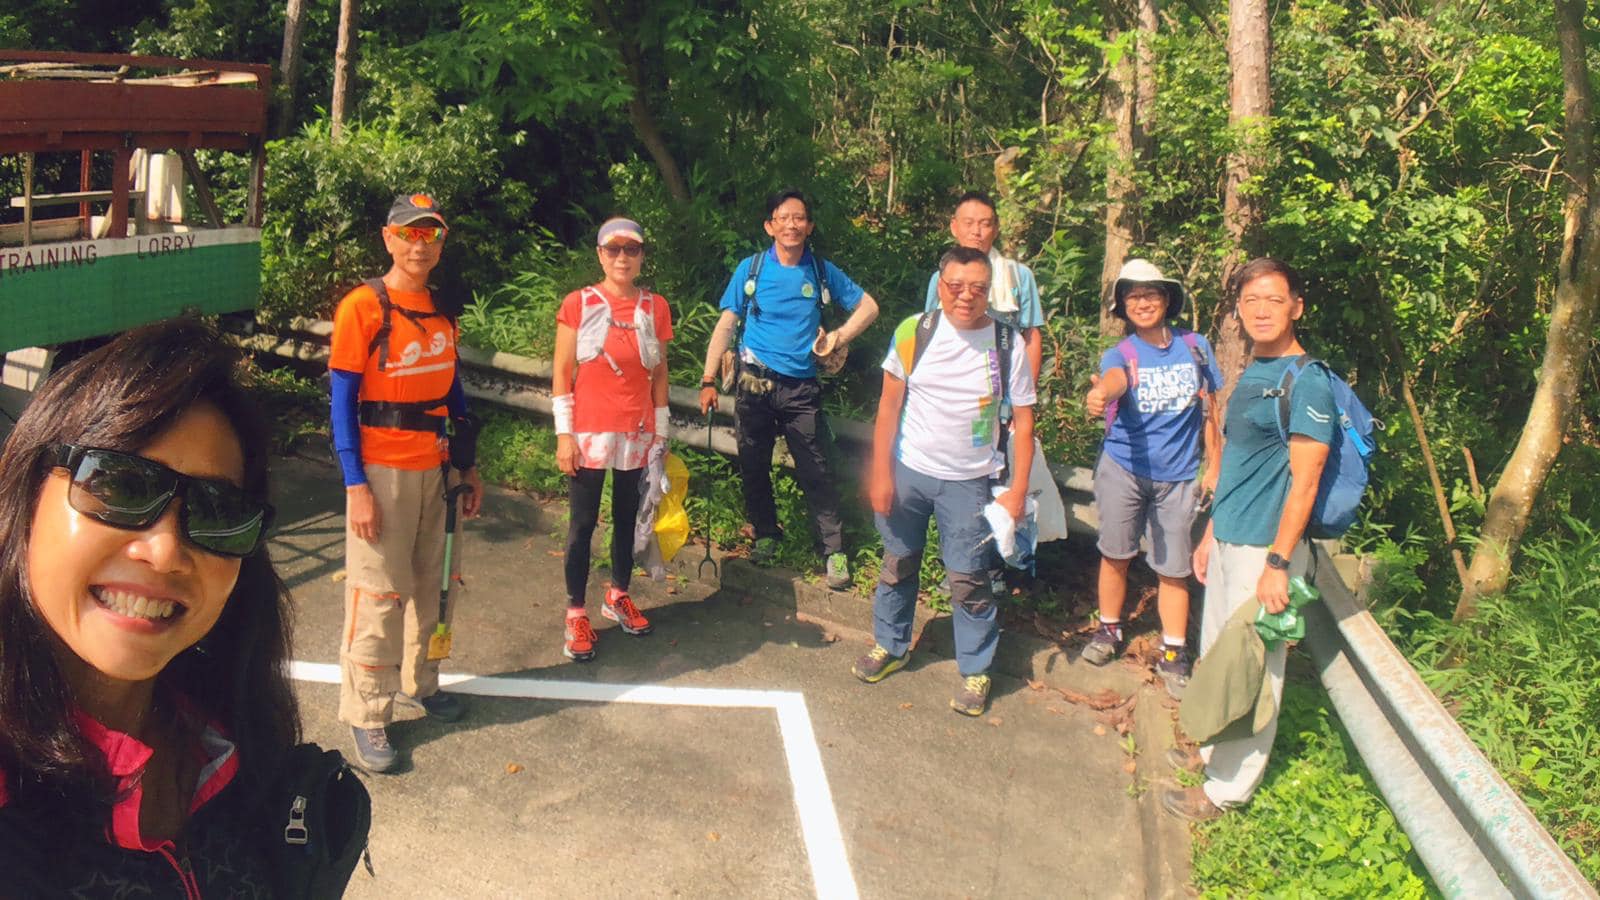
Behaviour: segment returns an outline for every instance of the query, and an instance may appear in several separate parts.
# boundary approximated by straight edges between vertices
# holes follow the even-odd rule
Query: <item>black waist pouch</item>
[[[281,898],[341,898],[357,864],[365,858],[369,874],[372,866],[366,852],[371,819],[371,803],[368,791],[338,751],[328,750],[307,742],[291,748],[268,795],[265,843],[272,869],[274,896]]]

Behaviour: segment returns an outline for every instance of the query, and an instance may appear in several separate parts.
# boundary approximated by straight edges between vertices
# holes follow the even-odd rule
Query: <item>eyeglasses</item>
[[[644,248],[641,243],[632,242],[624,244],[606,244],[599,247],[600,252],[607,258],[615,258],[619,252],[629,258],[637,258],[642,255]]]
[[[1167,301],[1166,295],[1155,292],[1141,292],[1139,293],[1131,293],[1125,296],[1124,301],[1125,305],[1129,306],[1151,304],[1165,305]]]
[[[968,283],[947,281],[941,278],[941,282],[956,296],[968,296],[979,297],[988,295],[990,288],[990,283]]]
[[[805,225],[809,220],[808,214],[786,214],[784,215],[773,215],[770,221],[780,224],[789,225]]]
[[[403,226],[389,226],[387,230],[394,236],[408,243],[416,243],[431,244],[443,241],[448,231],[445,227]]]
[[[179,527],[187,540],[204,551],[228,558],[245,558],[258,549],[275,513],[270,504],[250,498],[243,490],[227,482],[184,475],[154,461],[139,456],[115,451],[62,444],[54,446],[54,465],[68,470],[71,481],[67,499],[74,510],[103,524],[124,530],[142,530],[156,522],[179,493],[184,499],[179,511]]]

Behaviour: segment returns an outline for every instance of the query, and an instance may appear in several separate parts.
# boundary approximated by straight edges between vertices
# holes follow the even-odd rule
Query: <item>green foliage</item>
[[[1247,807],[1199,828],[1193,847],[1193,882],[1205,898],[1264,896],[1291,898],[1421,898],[1438,896],[1405,835],[1385,806],[1361,760],[1342,729],[1325,693],[1313,682],[1292,676],[1285,685],[1277,735],[1263,784]]]
[[[484,422],[479,439],[479,460],[480,474],[484,480],[547,497],[563,495],[567,488],[565,476],[555,463],[555,437],[552,430],[523,416],[495,411],[484,413]]]
[[[1588,524],[1568,516],[1560,533],[1539,535],[1524,547],[1522,564],[1505,595],[1482,601],[1477,617],[1464,625],[1396,608],[1393,632],[1430,686],[1450,706],[1462,726],[1590,881],[1600,881],[1600,728],[1595,721],[1600,705],[1600,546],[1600,532]]]

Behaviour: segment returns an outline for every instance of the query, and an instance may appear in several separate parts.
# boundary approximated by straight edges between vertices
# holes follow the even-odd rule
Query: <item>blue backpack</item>
[[[1306,369],[1315,366],[1327,374],[1332,392],[1339,427],[1322,474],[1307,530],[1308,535],[1315,538],[1335,538],[1343,534],[1354,522],[1369,480],[1368,466],[1376,451],[1374,433],[1383,427],[1382,422],[1374,418],[1349,385],[1321,360],[1302,354],[1288,365],[1275,389],[1264,391],[1263,396],[1277,399],[1279,434],[1287,447],[1291,412],[1291,395],[1295,379]]]

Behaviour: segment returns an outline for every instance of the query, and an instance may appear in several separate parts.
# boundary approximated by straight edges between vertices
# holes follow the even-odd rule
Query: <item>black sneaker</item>
[[[877,683],[904,666],[908,659],[909,654],[897,657],[890,654],[885,648],[875,645],[869,653],[857,660],[852,669],[853,674],[862,681],[868,683]]]
[[[447,693],[441,691],[427,697],[419,698],[418,702],[426,711],[429,717],[446,723],[458,721],[464,713],[464,705],[456,695]]]
[[[1161,652],[1157,662],[1156,669],[1170,696],[1176,699],[1181,699],[1192,671],[1192,664],[1185,646],[1174,647],[1163,642],[1161,646]]]
[[[397,753],[390,743],[384,728],[366,728],[352,727],[356,761],[362,768],[375,773],[385,773],[393,769],[397,761]]]
[[[961,688],[951,700],[950,705],[952,709],[962,714],[975,717],[983,714],[987,705],[987,700],[991,685],[991,678],[986,673],[964,677]]]
[[[1118,634],[1118,626],[1101,624],[1081,654],[1083,660],[1097,666],[1102,666],[1119,657],[1125,648],[1125,641]]]

